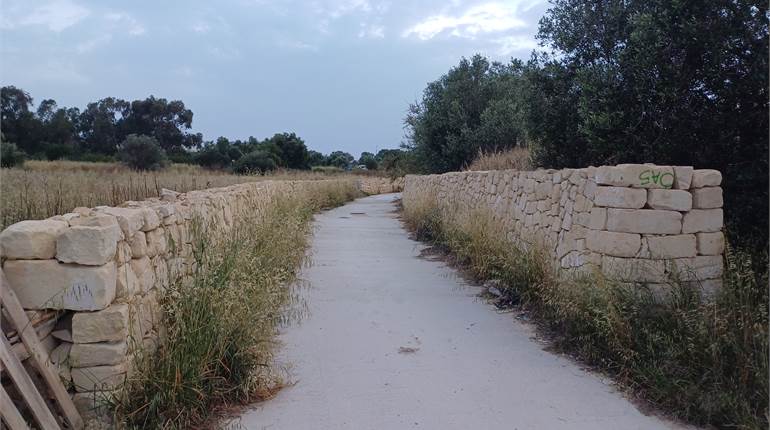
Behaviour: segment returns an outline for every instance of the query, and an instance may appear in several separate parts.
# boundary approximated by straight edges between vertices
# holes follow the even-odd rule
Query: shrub
[[[344,170],[342,168],[334,166],[314,166],[310,169],[314,172],[322,173],[327,174],[335,174],[344,173]]]
[[[262,173],[273,170],[277,167],[272,155],[265,151],[256,150],[240,157],[233,165],[233,172],[241,174]]]
[[[87,152],[79,154],[71,158],[77,161],[90,162],[98,162],[109,163],[117,161],[114,156],[108,155],[92,152]]]
[[[44,152],[47,159],[52,161],[62,159],[69,159],[74,155],[75,149],[72,145],[64,143],[56,143],[54,144],[44,143],[45,148]]]
[[[3,168],[7,168],[19,166],[23,165],[26,158],[26,154],[17,147],[14,143],[4,142],[0,142],[0,164]]]
[[[489,151],[479,150],[478,154],[472,163],[468,166],[466,170],[477,171],[502,170],[510,169],[521,171],[532,170],[532,164],[529,149],[525,147],[516,147],[502,151]]]
[[[168,160],[165,152],[154,138],[149,136],[130,134],[120,145],[118,151],[118,159],[133,169],[140,170],[158,170],[168,165]]]
[[[168,151],[167,154],[170,162],[180,164],[194,164],[194,158],[192,154],[183,148],[175,148]]]

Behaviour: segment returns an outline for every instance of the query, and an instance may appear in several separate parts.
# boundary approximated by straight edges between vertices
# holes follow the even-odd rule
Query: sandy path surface
[[[312,265],[301,276],[311,284],[303,293],[310,313],[304,320],[283,330],[280,360],[291,365],[291,375],[296,384],[281,391],[275,398],[257,405],[239,418],[241,429],[475,429],[654,429],[679,428],[674,424],[643,414],[598,376],[582,370],[574,362],[543,350],[542,345],[532,340],[532,329],[507,314],[496,313],[492,307],[476,298],[479,288],[468,285],[442,262],[418,258],[423,245],[409,239],[393,211],[395,194],[367,197],[317,216]]]

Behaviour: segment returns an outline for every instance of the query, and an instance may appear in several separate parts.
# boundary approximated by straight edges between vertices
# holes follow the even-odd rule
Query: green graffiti
[[[672,188],[674,180],[674,176],[673,173],[656,171],[650,169],[644,171],[640,173],[639,178],[641,182],[640,185],[643,186],[649,185],[650,183],[654,184],[659,185],[664,188]]]

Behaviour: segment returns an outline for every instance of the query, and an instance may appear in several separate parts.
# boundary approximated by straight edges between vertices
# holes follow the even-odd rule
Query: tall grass
[[[42,161],[30,160],[22,168],[0,169],[0,230],[18,221],[29,219],[41,219],[68,212],[77,207],[92,207],[100,205],[115,206],[127,201],[159,196],[161,189],[166,188],[181,192],[265,180],[308,180],[351,177],[352,173],[344,172],[276,171],[266,175],[236,175],[221,171],[203,169],[199,166],[176,164],[158,172],[137,172],[117,163],[60,161]]]
[[[527,147],[514,147],[506,150],[494,151],[488,151],[480,150],[475,158],[467,168],[466,170],[477,171],[502,170],[520,170],[518,171],[532,170],[533,166],[531,159],[530,152]]]
[[[424,204],[405,208],[404,219],[419,238],[447,249],[460,264],[480,279],[499,279],[508,303],[520,303],[552,336],[556,347],[611,374],[631,392],[678,417],[697,424],[709,424],[722,428],[768,428],[768,281],[766,256],[759,256],[766,263],[753,265],[752,256],[728,248],[723,289],[711,300],[703,300],[697,288],[672,280],[668,294],[651,291],[643,285],[631,286],[609,282],[597,274],[572,277],[557,276],[546,258],[536,250],[523,252],[507,239],[503,228],[486,210],[463,215],[456,211],[440,209],[434,199],[426,199]],[[757,273],[752,267],[765,267]]]
[[[350,182],[333,184],[307,198],[300,196],[283,196],[275,199],[264,216],[243,220],[220,241],[211,241],[210,229],[195,229],[194,253],[198,268],[190,282],[176,282],[166,291],[162,303],[166,333],[161,337],[157,352],[140,355],[136,370],[129,379],[124,390],[110,400],[116,421],[135,428],[186,428],[200,424],[210,418],[217,408],[232,404],[240,404],[269,397],[283,385],[280,375],[273,367],[276,327],[285,317],[284,311],[292,296],[288,285],[294,280],[306,256],[312,212],[321,208],[338,205],[356,196],[357,191]]]

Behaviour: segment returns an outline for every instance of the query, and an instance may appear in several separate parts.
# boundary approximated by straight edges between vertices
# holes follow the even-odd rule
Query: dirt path
[[[278,396],[241,415],[240,426],[250,429],[473,429],[645,429],[678,428],[673,424],[645,415],[597,376],[586,372],[567,359],[544,351],[541,345],[531,339],[532,330],[509,315],[496,313],[492,307],[475,298],[479,288],[466,285],[453,270],[439,262],[418,258],[422,245],[409,239],[393,211],[396,194],[367,197],[317,216],[312,265],[302,273],[311,285],[305,294],[310,314],[305,320],[284,330],[281,359],[292,364],[291,372],[297,385],[284,389]]]

